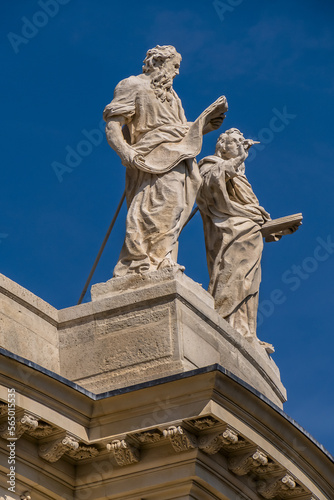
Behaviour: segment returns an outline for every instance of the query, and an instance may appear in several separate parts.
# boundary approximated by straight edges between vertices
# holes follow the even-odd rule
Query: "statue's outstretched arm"
[[[241,174],[244,174],[244,162],[246,159],[248,155],[248,151],[243,151],[238,157],[229,159],[228,160],[224,160],[224,165],[226,175],[231,178]]]

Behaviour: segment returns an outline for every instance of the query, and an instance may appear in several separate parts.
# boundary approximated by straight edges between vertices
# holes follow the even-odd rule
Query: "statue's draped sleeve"
[[[114,91],[114,95],[113,99],[110,104],[106,106],[103,113],[103,117],[105,121],[109,121],[111,118],[119,116],[123,117],[125,123],[129,123],[135,113],[136,87],[132,81],[133,77],[131,77],[121,81],[116,87]]]

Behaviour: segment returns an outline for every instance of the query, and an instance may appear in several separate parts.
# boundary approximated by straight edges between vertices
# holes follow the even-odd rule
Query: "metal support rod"
[[[195,215],[199,209],[199,208],[200,207],[196,206],[191,213],[184,225],[182,229],[183,230],[190,221]]]
[[[96,258],[93,265],[84,287],[78,302],[78,305],[81,304],[92,278],[99,261],[109,237],[117,218],[124,201],[125,197],[125,191],[124,191],[121,199],[117,207],[116,211],[108,229]]]

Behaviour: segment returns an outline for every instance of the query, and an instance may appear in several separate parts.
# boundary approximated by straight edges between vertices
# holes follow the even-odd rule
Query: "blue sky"
[[[201,157],[213,153],[216,139],[223,129],[238,127],[248,137],[261,140],[261,147],[253,152],[246,166],[246,173],[261,203],[274,218],[299,212],[304,213],[304,224],[297,233],[278,242],[264,245],[258,337],[276,346],[275,359],[288,392],[285,411],[334,454],[333,349],[334,204],[333,145],[334,42],[334,4],[329,0],[303,0],[272,2],[261,0],[229,0],[218,2],[199,0],[170,1],[160,7],[156,1],[58,0],[57,6],[41,15],[47,0],[3,0],[0,53],[2,60],[1,167],[0,272],[12,279],[58,308],[75,305],[124,188],[124,168],[99,131],[103,108],[112,98],[114,87],[122,78],[139,73],[147,50],[157,44],[173,44],[184,58],[174,86],[182,100],[188,120],[193,120],[220,95],[226,95],[230,110],[221,130],[205,136]],[[208,279],[201,219],[197,214],[181,235],[179,262],[186,266],[186,275],[207,287]],[[92,282],[101,282],[110,278],[122,244],[126,214],[123,208]],[[67,170],[59,174],[59,164]]]

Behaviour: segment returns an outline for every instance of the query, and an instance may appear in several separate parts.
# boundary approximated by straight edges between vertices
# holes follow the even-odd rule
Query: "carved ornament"
[[[220,433],[212,434],[201,437],[199,441],[199,446],[201,450],[208,454],[214,454],[219,452],[223,447],[227,450],[233,450],[244,447],[247,444],[245,440],[238,435],[233,429],[227,428],[224,432]]]
[[[171,426],[163,432],[163,437],[168,438],[176,452],[186,451],[190,449],[193,449],[197,447],[197,440],[195,436],[184,429],[180,426]]]
[[[81,460],[89,458],[93,458],[97,456],[99,453],[98,449],[92,446],[89,446],[80,444],[78,448],[74,449],[70,449],[66,454],[77,460]]]
[[[254,470],[261,465],[264,466],[268,463],[268,458],[261,450],[256,450],[255,452],[251,452],[246,454],[234,456],[230,457],[228,461],[228,468],[235,474],[240,476],[245,475]]]
[[[68,435],[64,437],[54,441],[43,444],[39,447],[39,453],[40,457],[41,457],[47,461],[52,463],[57,461],[67,452],[71,450],[77,450],[79,447],[79,443],[76,439]]]
[[[216,425],[220,423],[218,420],[213,417],[209,416],[205,416],[207,417],[202,417],[195,419],[190,420],[187,422],[199,430],[205,430],[211,428]]]
[[[287,474],[282,477],[276,478],[274,480],[268,481],[262,480],[257,482],[257,490],[264,498],[269,499],[273,499],[278,495],[292,490],[296,487],[296,483],[291,475]]]
[[[15,430],[13,431],[8,428],[8,422],[3,423],[0,427],[0,436],[5,439],[9,440],[13,440],[18,439],[27,431],[32,431],[36,429],[38,425],[38,419],[34,416],[28,413],[24,413],[22,417],[22,415],[15,420]]]
[[[133,435],[140,443],[145,444],[157,442],[163,437],[163,433],[158,429],[152,429],[152,430],[140,433],[137,433]]]
[[[20,495],[20,500],[32,500],[31,494],[30,491],[26,491]]]
[[[119,466],[123,466],[128,465],[139,462],[139,450],[126,441],[127,440],[121,439],[123,440],[114,440],[111,444],[107,444],[107,448],[113,455],[116,461]]]

